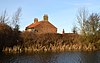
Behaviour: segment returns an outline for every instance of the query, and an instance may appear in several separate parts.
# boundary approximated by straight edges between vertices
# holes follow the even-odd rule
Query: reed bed
[[[59,52],[72,51],[96,51],[97,49],[94,44],[90,43],[89,44],[85,45],[87,44],[68,44],[58,45],[54,45],[50,44],[49,46],[44,46],[37,44],[39,45],[33,45],[25,47],[17,46],[12,47],[14,48],[8,47],[3,48],[3,50],[2,51],[6,53],[21,53],[23,52],[27,53],[40,52]]]

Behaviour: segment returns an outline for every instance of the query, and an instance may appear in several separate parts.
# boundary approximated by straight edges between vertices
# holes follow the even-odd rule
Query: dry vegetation
[[[18,20],[19,22],[20,8],[15,14],[13,17],[13,18],[12,22],[14,23],[13,27],[11,26],[7,23],[6,22],[7,18],[4,17],[6,17],[5,12],[3,16],[0,16],[0,51],[16,53],[25,52],[37,52],[44,51],[42,52],[50,51],[54,52],[69,51],[91,51],[100,50],[100,18],[99,14],[95,13],[90,14],[90,16],[88,17],[86,16],[85,11],[81,12],[78,17],[78,21],[80,25],[79,29],[80,33],[78,35],[76,27],[73,28],[73,33],[67,33],[63,34],[53,33],[40,34],[36,34],[32,32],[29,32],[25,31],[21,32],[19,31],[19,27]]]

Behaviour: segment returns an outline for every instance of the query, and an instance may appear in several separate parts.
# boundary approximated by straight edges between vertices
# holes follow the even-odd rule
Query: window
[[[35,30],[36,29],[32,29],[33,33]]]

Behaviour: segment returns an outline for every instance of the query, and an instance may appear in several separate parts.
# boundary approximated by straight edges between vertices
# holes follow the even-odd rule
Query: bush
[[[49,46],[51,45],[49,44],[56,45],[60,45],[65,44],[74,43],[75,42],[75,38],[76,38],[79,36],[75,34],[66,34],[64,35],[56,33],[52,33],[40,34],[36,34],[33,32],[29,32],[25,31],[21,33],[21,35],[22,41],[24,46],[35,45]]]
[[[38,35],[38,38],[37,43],[39,43],[43,45],[44,45],[57,44],[57,42],[60,38],[61,40],[61,35],[60,34],[52,33],[45,33],[47,34],[42,34]]]
[[[0,47],[2,48],[6,46],[11,46],[13,42],[12,43],[12,38],[13,36],[12,35],[13,31],[11,27],[6,24],[2,23],[0,23]]]
[[[37,35],[32,32],[29,32],[25,31],[23,32],[22,32],[20,36],[22,40],[22,45],[27,46],[28,45],[32,45],[36,43],[37,39]]]

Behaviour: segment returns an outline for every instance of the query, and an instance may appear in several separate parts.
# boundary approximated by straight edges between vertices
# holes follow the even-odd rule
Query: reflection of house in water
[[[48,15],[45,15],[44,14],[43,19],[42,21],[38,21],[38,19],[36,18],[34,19],[34,23],[33,23],[26,27],[26,31],[31,31],[38,34],[47,33],[57,33],[57,28],[52,24],[48,21]]]

